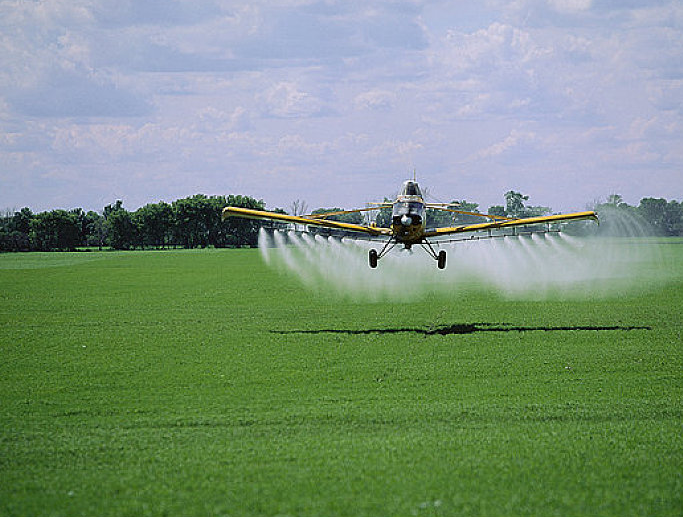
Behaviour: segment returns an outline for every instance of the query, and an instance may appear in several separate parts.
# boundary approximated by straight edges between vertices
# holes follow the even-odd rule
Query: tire
[[[441,250],[438,255],[438,268],[443,270],[444,268],[445,270],[446,262],[446,252],[445,250]]]
[[[374,268],[373,269],[377,267],[378,259],[378,255],[376,250],[372,249],[369,252],[369,262],[370,268]]]

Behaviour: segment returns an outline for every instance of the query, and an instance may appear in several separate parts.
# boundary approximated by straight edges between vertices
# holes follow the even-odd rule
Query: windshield
[[[419,202],[396,202],[393,206],[393,216],[412,215],[419,215],[421,216],[424,209],[424,204]]]
[[[403,183],[402,195],[407,196],[418,196],[422,197],[420,189],[417,183],[413,181],[407,181]]]

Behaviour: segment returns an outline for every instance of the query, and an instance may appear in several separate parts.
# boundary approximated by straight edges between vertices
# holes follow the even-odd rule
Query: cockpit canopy
[[[417,196],[422,197],[422,194],[417,182],[409,180],[404,182],[402,187],[401,196]]]
[[[425,212],[425,205],[423,200],[421,191],[416,181],[408,180],[403,183],[402,190],[393,206],[392,214],[394,224],[402,224],[406,225],[405,221],[411,221],[408,224],[421,224],[424,218]],[[405,219],[406,215],[410,219]]]

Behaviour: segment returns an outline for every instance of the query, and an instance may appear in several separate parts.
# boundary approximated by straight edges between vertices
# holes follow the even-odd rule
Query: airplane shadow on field
[[[463,324],[442,325],[425,328],[413,327],[373,329],[321,329],[299,330],[271,330],[270,333],[285,334],[338,334],[357,335],[380,334],[412,333],[424,335],[443,335],[472,334],[480,332],[510,332],[543,331],[547,332],[562,331],[619,331],[642,330],[651,330],[651,326],[518,326],[502,323],[467,323]]]

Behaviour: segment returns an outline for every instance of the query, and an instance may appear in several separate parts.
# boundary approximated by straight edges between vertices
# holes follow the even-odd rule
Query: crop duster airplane
[[[442,250],[437,253],[430,242],[444,242],[440,238],[456,234],[486,232],[491,236],[491,230],[513,228],[530,225],[547,224],[572,220],[589,219],[598,220],[596,212],[588,211],[565,214],[524,218],[511,218],[457,210],[448,208],[454,204],[429,204],[424,201],[420,188],[415,180],[404,181],[400,194],[393,203],[383,203],[371,208],[301,216],[297,216],[230,206],[223,208],[222,218],[237,217],[325,227],[363,234],[377,240],[385,239],[383,248],[378,252],[375,248],[369,251],[369,266],[376,269],[378,261],[397,245],[403,245],[407,250],[416,244],[423,247],[431,257],[436,260],[439,269],[444,269],[446,264],[446,251]],[[392,208],[391,227],[378,227],[374,224],[366,225],[347,223],[327,219],[334,215],[382,209],[380,208]],[[428,208],[485,218],[486,222],[430,229],[426,225],[426,212]]]

